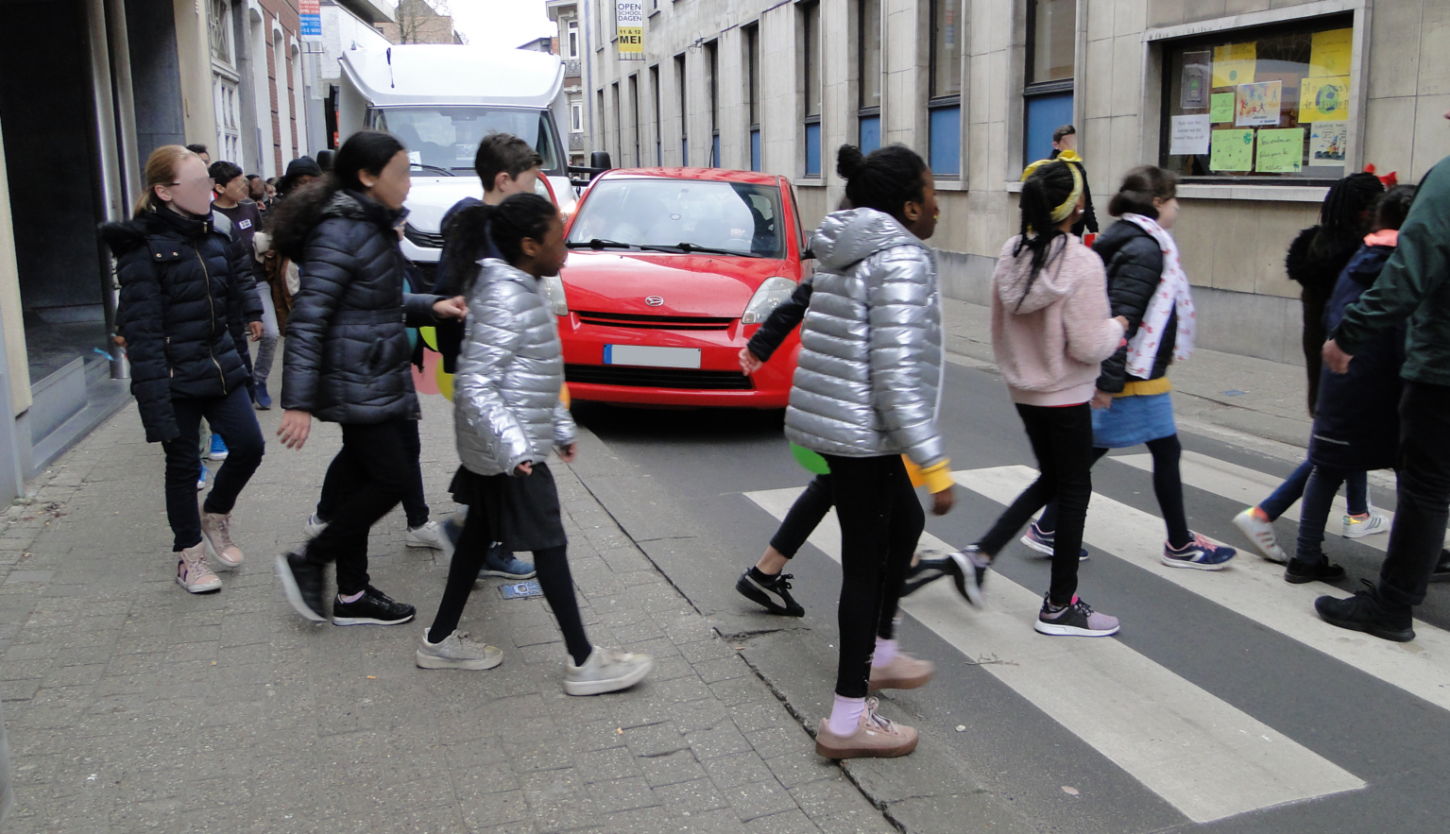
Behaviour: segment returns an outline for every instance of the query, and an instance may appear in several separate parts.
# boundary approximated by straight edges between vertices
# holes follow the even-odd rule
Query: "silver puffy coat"
[[[889,215],[872,209],[854,209],[828,214],[813,237],[811,248],[818,259],[812,298],[801,329],[801,349],[786,417],[786,435],[795,443],[821,453],[849,457],[869,457],[904,453],[924,469],[947,459],[937,425],[943,370],[940,294],[933,255],[924,243]]]
[[[468,294],[468,314],[454,382],[455,426],[458,452],[463,465],[480,476],[512,473],[522,462],[545,462],[552,448],[575,442],[575,424],[559,397],[564,380],[562,352],[557,325],[537,279],[501,260],[483,260],[483,270]]]

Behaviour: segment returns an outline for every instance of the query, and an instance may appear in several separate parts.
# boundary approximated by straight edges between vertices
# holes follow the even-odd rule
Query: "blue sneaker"
[[[1031,522],[1027,531],[1020,539],[1021,543],[1035,551],[1050,557],[1054,555],[1055,532],[1043,532],[1037,522]],[[1088,552],[1084,547],[1079,554],[1080,561],[1086,561],[1090,557]]]
[[[211,439],[210,447],[207,458],[214,461],[224,461],[228,456],[228,449],[222,438],[219,434],[213,433]]]
[[[1236,555],[1236,550],[1227,546],[1215,545],[1201,535],[1195,535],[1194,540],[1181,549],[1174,549],[1166,542],[1160,561],[1164,564],[1175,567],[1208,571],[1222,570]]]
[[[265,382],[256,382],[252,391],[254,407],[258,410],[270,410],[272,406],[272,400],[267,390]]]
[[[208,471],[204,462],[200,466],[200,471],[197,483],[197,490],[201,491],[205,489],[207,485],[208,475]]]
[[[533,578],[536,574],[535,564],[517,559],[514,554],[505,550],[500,543],[492,543],[485,556],[484,564],[479,573],[479,578],[496,577],[513,580],[523,580]]]

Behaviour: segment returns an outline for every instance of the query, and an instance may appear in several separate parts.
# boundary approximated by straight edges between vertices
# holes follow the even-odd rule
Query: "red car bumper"
[[[698,407],[784,408],[788,403],[799,345],[798,337],[793,333],[758,372],[748,377],[741,373],[738,355],[759,325],[742,326],[738,320],[715,319],[709,324],[671,330],[667,325],[626,327],[600,323],[595,315],[572,312],[558,319],[565,364],[565,374],[572,400],[623,404]],[[605,345],[684,348],[700,350],[700,368],[663,368],[605,363]]]

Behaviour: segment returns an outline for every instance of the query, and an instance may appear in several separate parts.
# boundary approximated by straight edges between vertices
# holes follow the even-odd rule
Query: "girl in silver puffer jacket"
[[[456,627],[491,542],[499,541],[506,552],[533,551],[539,584],[559,624],[569,655],[563,679],[566,694],[589,695],[625,689],[644,678],[653,666],[651,657],[592,647],[584,630],[567,560],[567,544],[556,486],[546,460],[553,449],[566,464],[575,457],[575,426],[561,400],[563,369],[561,343],[540,279],[557,276],[567,256],[559,213],[551,202],[534,194],[517,194],[495,207],[480,205],[453,227],[459,236],[457,249],[484,252],[483,235],[488,235],[505,260],[483,259],[481,272],[465,286],[469,312],[455,380],[455,420],[458,450],[463,466],[453,483],[454,494],[469,505],[468,520],[456,546],[443,598],[432,625],[421,638],[414,657],[419,668],[490,669],[502,663],[501,650],[471,640]]]

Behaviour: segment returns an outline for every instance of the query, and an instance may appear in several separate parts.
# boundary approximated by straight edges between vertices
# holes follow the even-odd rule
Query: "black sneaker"
[[[949,557],[957,563],[959,569],[954,572],[954,577],[958,590],[970,604],[979,607],[984,606],[985,598],[982,589],[992,558],[974,544],[953,553]]]
[[[1442,549],[1439,559],[1430,576],[1429,582],[1441,582],[1450,581],[1450,549]]]
[[[397,602],[368,584],[360,598],[350,603],[344,602],[339,598],[335,599],[333,609],[333,624],[337,626],[364,624],[395,625],[412,621],[416,612],[413,606]]]
[[[1315,609],[1325,621],[1340,628],[1362,632],[1387,640],[1398,642],[1408,642],[1414,639],[1412,608],[1407,605],[1395,605],[1381,599],[1374,584],[1366,580],[1360,580],[1367,588],[1346,599],[1322,596],[1315,600]]]
[[[736,590],[748,599],[763,606],[772,614],[799,617],[804,617],[804,608],[792,598],[789,592],[793,575],[783,574],[772,577],[764,574],[753,567],[741,575],[736,585]]]
[[[960,566],[951,556],[933,555],[922,554],[911,568],[903,581],[901,596],[908,596],[923,587],[945,576],[951,576],[957,584],[960,584]]]
[[[277,572],[287,599],[296,612],[308,620],[321,623],[326,620],[322,600],[323,578],[323,567],[307,561],[303,552],[291,551],[278,557],[276,564]]]
[[[1285,581],[1294,584],[1303,584],[1316,581],[1331,582],[1343,579],[1346,575],[1345,570],[1340,566],[1330,563],[1326,560],[1312,563],[1293,558],[1289,561],[1284,576]]]

